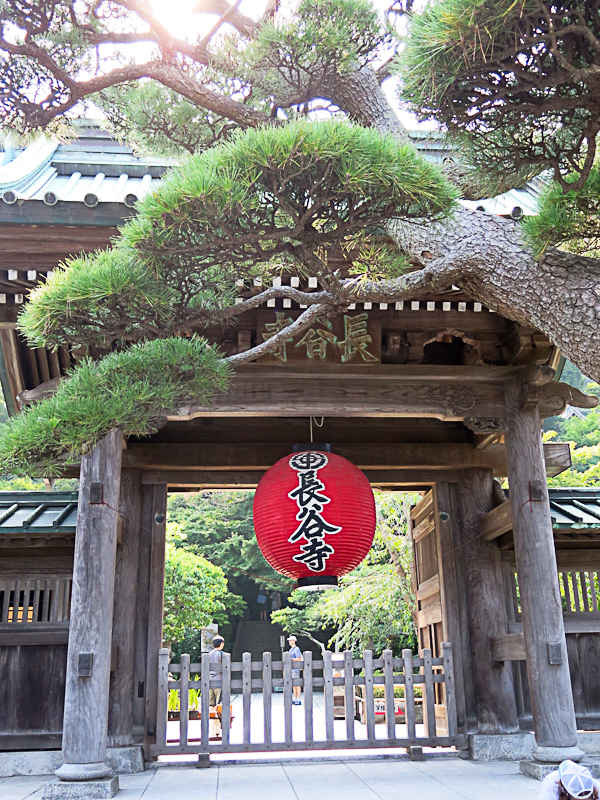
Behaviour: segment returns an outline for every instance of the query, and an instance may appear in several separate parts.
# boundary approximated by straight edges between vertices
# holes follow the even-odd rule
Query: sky
[[[204,14],[194,14],[193,10],[199,5],[199,0],[152,0],[152,7],[155,14],[162,24],[174,35],[179,38],[186,38],[207,32],[218,17]],[[400,108],[394,79],[390,79],[384,84],[383,88],[388,100],[400,118],[404,126],[411,130],[434,130],[437,126],[433,123],[419,123],[414,115]],[[238,8],[241,12],[254,19],[258,19],[264,11],[268,0],[242,0]],[[373,6],[383,12],[389,5],[389,0],[373,0]],[[285,0],[281,4],[286,5]]]

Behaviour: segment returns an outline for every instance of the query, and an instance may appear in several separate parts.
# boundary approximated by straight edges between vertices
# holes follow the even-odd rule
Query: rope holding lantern
[[[256,490],[253,508],[254,525],[259,546],[266,560],[278,572],[298,581],[298,588],[319,589],[337,585],[337,579],[355,568],[367,555],[372,545],[376,522],[375,500],[370,484],[364,473],[348,460],[331,452],[330,445],[312,443],[294,446],[291,454],[281,459],[265,473]]]

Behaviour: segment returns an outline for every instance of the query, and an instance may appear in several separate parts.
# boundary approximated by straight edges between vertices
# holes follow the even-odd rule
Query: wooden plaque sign
[[[265,363],[311,362],[316,363],[323,362],[370,366],[381,362],[381,343],[380,324],[378,320],[370,318],[367,312],[349,312],[332,319],[318,320],[305,332],[280,344],[273,352],[261,357],[258,361]],[[267,340],[299,317],[300,311],[270,309],[259,312],[258,317],[257,343]]]

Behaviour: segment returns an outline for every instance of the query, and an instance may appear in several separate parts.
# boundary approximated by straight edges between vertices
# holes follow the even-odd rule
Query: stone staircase
[[[237,662],[241,661],[243,652],[251,652],[253,661],[261,661],[263,652],[271,652],[274,660],[281,660],[281,653],[280,636],[285,634],[280,626],[269,621],[255,621],[241,620],[238,627],[232,653],[232,661]],[[315,644],[305,637],[298,637],[298,645],[302,651],[311,650],[315,659],[321,658],[321,651]],[[288,646],[286,641],[285,650]]]
[[[281,627],[269,621],[256,621],[240,620],[232,653],[232,661],[241,661],[243,652],[252,652],[252,661],[261,661],[263,652],[271,652],[274,660],[280,660],[281,656],[280,636],[284,634]]]

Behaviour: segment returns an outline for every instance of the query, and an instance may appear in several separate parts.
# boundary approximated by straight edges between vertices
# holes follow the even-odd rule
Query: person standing
[[[296,636],[290,635],[287,640],[290,646],[290,654],[293,661],[302,661],[302,653],[296,643],[297,641]],[[301,685],[293,685],[293,698],[292,705],[301,705]],[[292,669],[292,678],[299,678],[301,674],[301,669]]]
[[[260,621],[267,621],[267,610],[268,590],[262,587],[259,590],[257,598],[257,602],[260,608]]]
[[[222,730],[221,719],[218,714],[218,707],[221,700],[222,688],[209,688],[209,708],[210,713],[209,738],[221,738],[222,734]],[[209,654],[209,660],[210,664],[209,673],[210,680],[222,680],[222,674],[221,668],[223,655],[224,638],[218,635],[213,638],[213,648]],[[219,664],[219,668],[215,667]]]

